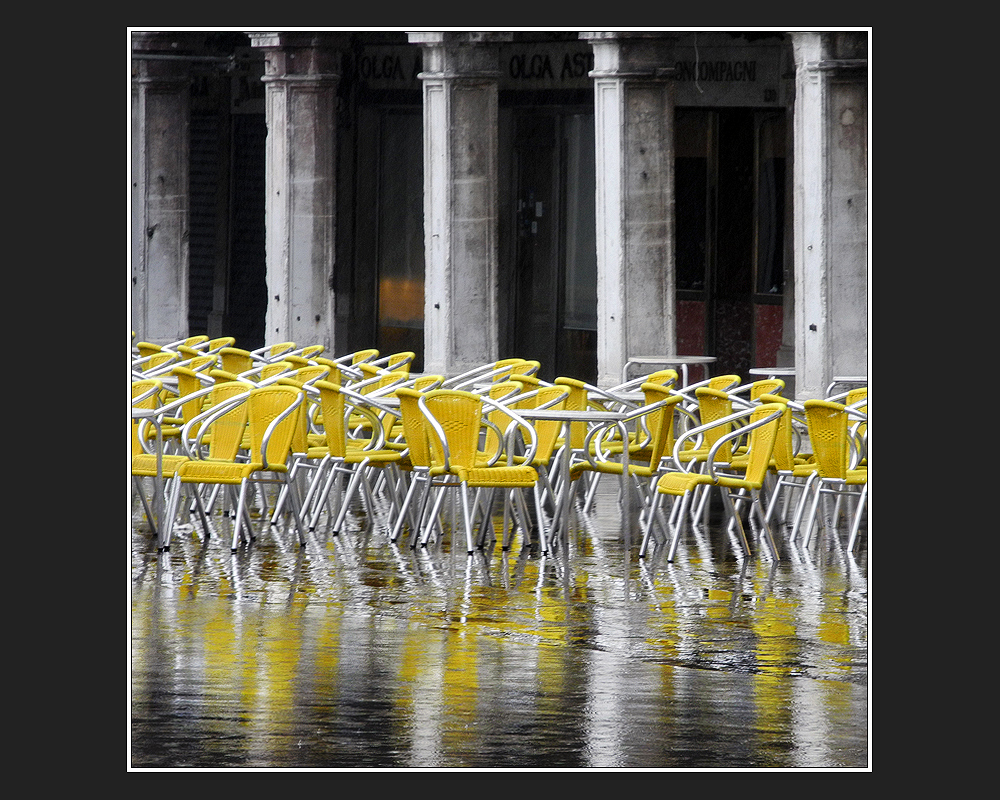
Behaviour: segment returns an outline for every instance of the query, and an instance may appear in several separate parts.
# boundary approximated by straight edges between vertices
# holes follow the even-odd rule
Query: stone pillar
[[[794,229],[796,398],[822,397],[833,376],[839,375],[867,375],[867,160],[866,89],[858,78],[864,75],[866,58],[836,58],[836,34],[811,32],[791,33],[796,70],[796,89],[794,117]]]
[[[826,273],[827,266],[829,187],[826,173],[828,142],[826,121],[827,89],[825,77],[819,66],[822,56],[822,34],[792,32],[792,40],[796,71],[794,158],[794,255],[796,314],[796,393],[799,398],[821,397],[831,377],[831,327],[829,323],[829,286]]]
[[[425,270],[425,372],[455,374],[498,358],[498,118],[499,42],[511,40],[511,33],[443,32],[408,32],[410,42],[423,46],[424,178]]]
[[[189,158],[190,86],[189,63],[175,33],[134,33],[132,39],[132,186],[132,273],[131,324],[140,339],[162,344],[188,337],[189,205]]]
[[[610,32],[580,32],[593,46],[596,138],[598,311],[598,382],[605,387],[620,382],[624,364],[630,356],[675,353],[676,344],[676,319],[674,258],[673,115],[673,36]]]
[[[335,349],[333,273],[335,266],[335,144],[337,89],[340,76],[341,36],[306,32],[250,32],[252,46],[265,50],[265,102],[267,127],[265,192],[266,260],[268,301],[265,330],[265,342],[293,341],[300,345],[323,344],[330,352]]]

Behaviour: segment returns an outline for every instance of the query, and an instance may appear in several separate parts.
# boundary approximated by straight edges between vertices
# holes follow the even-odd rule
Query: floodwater
[[[754,548],[748,558],[717,522],[687,536],[671,564],[662,550],[638,559],[638,528],[630,529],[626,548],[613,480],[605,480],[592,515],[576,510],[566,546],[548,556],[522,549],[519,534],[510,553],[497,548],[467,556],[464,545],[452,552],[449,535],[425,548],[390,544],[379,510],[357,505],[339,537],[319,527],[300,548],[293,529],[262,523],[256,541],[231,554],[229,519],[216,516],[217,535],[204,541],[189,523],[167,551],[160,553],[136,502],[131,503],[131,570],[130,769],[870,769],[868,539],[865,533],[854,553],[846,552],[847,530],[813,537],[807,548],[778,532],[779,561]]]

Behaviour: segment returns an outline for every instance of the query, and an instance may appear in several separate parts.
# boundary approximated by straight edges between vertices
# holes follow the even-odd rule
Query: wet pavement
[[[522,549],[519,535],[511,552],[452,552],[449,538],[418,549],[389,543],[380,509],[352,508],[348,528],[335,538],[321,523],[302,549],[292,529],[261,524],[256,541],[231,554],[229,519],[215,516],[216,536],[203,541],[191,524],[182,529],[168,552],[159,552],[136,500],[131,507],[130,560],[131,645],[129,769],[870,769],[868,534],[853,553],[846,552],[846,523],[833,535],[814,536],[807,548],[778,531],[779,561],[755,551],[748,557],[716,521],[683,540],[673,564],[661,549],[638,559],[638,528],[631,528],[626,548],[613,480],[606,480],[591,515],[576,511],[566,548],[547,556]]]

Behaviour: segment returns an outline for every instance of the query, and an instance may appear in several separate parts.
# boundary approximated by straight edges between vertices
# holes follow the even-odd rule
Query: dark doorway
[[[541,362],[539,376],[548,381],[562,374],[588,381],[596,381],[596,247],[595,216],[594,116],[590,110],[546,108],[521,109],[514,114],[513,128],[512,191],[514,273],[511,280],[511,354]]]
[[[737,374],[746,379],[752,367],[773,364],[774,319],[780,320],[784,226],[784,114],[741,108],[719,109],[679,108],[676,113],[675,209],[678,328],[679,349],[686,354],[711,355],[718,359],[711,370],[716,374]]]

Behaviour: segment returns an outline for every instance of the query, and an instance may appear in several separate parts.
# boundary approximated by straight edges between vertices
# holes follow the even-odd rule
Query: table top
[[[643,356],[632,356],[627,359],[627,364],[708,364],[716,362],[717,358],[712,356],[696,355],[645,355]]]
[[[795,376],[795,367],[759,367],[749,369],[749,374],[753,375],[780,376]]]
[[[573,422],[577,421],[592,422],[612,422],[621,421],[627,418],[631,412],[588,409],[581,410],[553,409],[515,409],[515,413],[527,419]]]

